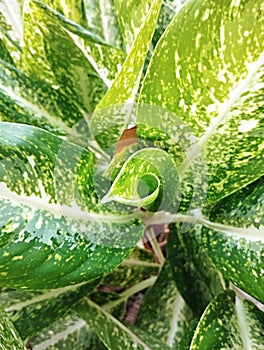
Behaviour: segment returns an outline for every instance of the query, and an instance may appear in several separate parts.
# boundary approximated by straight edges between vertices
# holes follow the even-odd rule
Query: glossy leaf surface
[[[121,262],[131,251],[142,234],[141,225],[135,221],[135,216],[133,212],[125,214],[112,212],[100,203],[100,199],[94,189],[93,166],[93,157],[88,151],[67,142],[43,130],[27,126],[1,123],[1,173],[1,275],[1,285],[13,287],[28,287],[36,289],[48,289],[92,279],[108,272]]]
[[[206,203],[202,195],[199,206],[208,205],[237,190],[245,184],[253,181],[263,174],[263,140],[259,133],[263,125],[262,111],[263,105],[263,88],[262,84],[264,59],[263,52],[263,18],[260,14],[262,1],[232,2],[197,1],[188,2],[175,17],[157,46],[141,91],[141,101],[152,105],[159,106],[169,110],[182,118],[183,124],[189,128],[197,141],[189,147],[188,159],[178,166],[184,180],[191,186],[193,181],[188,173],[191,160],[195,160],[200,147],[206,160],[207,168],[201,167],[194,175],[198,177],[204,174],[208,177],[208,186]],[[177,132],[173,118],[168,119],[160,117],[160,131],[166,130],[172,139]],[[151,140],[151,133],[144,136]],[[164,141],[163,149],[169,144]]]

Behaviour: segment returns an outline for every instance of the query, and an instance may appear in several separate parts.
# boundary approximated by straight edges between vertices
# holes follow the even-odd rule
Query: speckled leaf
[[[118,265],[131,251],[138,241],[142,233],[142,227],[135,219],[138,211],[126,212],[114,211],[101,203],[98,195],[94,188],[96,177],[93,171],[93,157],[88,151],[65,141],[43,130],[25,125],[17,125],[9,123],[0,123],[0,151],[1,157],[0,170],[1,192],[1,208],[0,225],[1,229],[0,244],[1,253],[0,266],[0,285],[12,287],[19,287],[35,289],[49,289],[93,279],[108,272]]]
[[[20,1],[12,0],[11,1],[5,0],[1,0],[0,3],[0,58],[12,64],[16,64],[19,62],[22,50],[23,40],[23,29],[22,10],[22,6],[24,1]]]
[[[136,248],[130,256],[126,259],[111,273],[104,277],[102,283],[110,285],[125,287],[130,287],[152,276],[157,276],[159,269],[159,265],[155,261],[153,255],[149,252],[143,249],[140,249],[136,247]]]
[[[118,18],[122,35],[127,52],[131,49],[135,40],[146,17],[151,6],[152,2],[151,0],[135,1],[131,0],[126,1],[124,0],[114,0],[116,11]]]
[[[83,5],[85,10],[87,27],[94,33],[101,37],[107,43],[113,46],[113,47],[122,48],[123,44],[123,40],[119,29],[115,6],[114,5],[114,0],[83,0]]]
[[[22,291],[16,291],[12,290],[0,293],[0,303],[5,310],[19,333],[20,336],[23,340],[36,334],[52,324],[60,318],[68,314],[71,307],[83,297],[88,295],[99,284],[100,280],[94,280],[93,282],[79,286],[73,286],[62,288],[63,289],[52,290],[42,294],[38,293],[35,295],[27,295],[27,293]]]
[[[85,321],[73,314],[71,314],[66,317],[59,320],[50,326],[34,337],[29,339],[27,343],[32,346],[34,350],[62,350],[60,349],[69,350],[77,349],[80,350],[105,350],[107,349],[94,332],[89,329]]]
[[[182,233],[180,224],[170,224],[170,233],[167,246],[167,252],[173,275],[176,285],[181,294],[193,312],[195,316],[200,317],[205,308],[212,298],[221,292],[223,287],[220,275],[213,264],[206,251],[202,246],[201,242],[197,240],[196,236],[199,232],[198,228],[195,226],[190,227],[188,231],[184,233]]]
[[[66,17],[70,19],[81,26],[85,27],[86,25],[86,18],[83,4],[83,0],[43,0],[42,2],[48,5],[54,9],[55,10],[61,13]]]
[[[263,127],[262,111],[263,107],[263,71],[264,67],[263,40],[263,5],[261,0],[216,2],[212,0],[194,0],[187,2],[175,17],[158,44],[145,79],[141,95],[141,102],[163,107],[182,117],[183,122],[192,132],[199,142],[192,144],[189,150],[187,159],[179,167],[179,172],[186,175],[185,182],[192,186],[194,180],[187,174],[191,161],[197,156],[197,151],[201,146],[208,168],[202,166],[200,171],[209,177],[206,203],[203,194],[197,202],[198,207],[204,204],[210,205],[214,202],[251,182],[263,174],[263,138],[258,133]],[[171,138],[175,137],[174,121],[163,116],[160,120],[160,130],[166,129]],[[170,147],[169,142],[163,142],[163,148]],[[152,134],[145,135],[149,140],[153,139]]]
[[[64,135],[71,134],[71,127],[77,123],[83,116],[78,107],[74,105],[69,106],[69,102],[66,96],[60,90],[37,78],[30,77],[15,67],[5,62],[0,60],[0,115],[1,121],[7,121],[34,125],[55,133]]]
[[[161,210],[168,210],[173,203],[175,207],[178,194],[178,188],[179,184],[177,170],[173,161],[165,151],[154,148],[147,148],[138,151],[131,155],[124,164],[114,181],[107,195],[103,198],[103,202],[114,201],[133,206],[149,208],[151,210],[157,210],[158,207]]]
[[[172,273],[168,261],[166,261],[155,283],[145,294],[135,324],[138,328],[142,329],[162,341],[170,347],[174,347],[181,338],[188,324],[192,317],[192,314],[190,310],[176,288]]]
[[[211,222],[215,222],[212,226],[201,230],[201,238],[207,252],[210,256],[214,263],[221,272],[227,278],[240,288],[264,303],[264,273],[263,269],[264,263],[264,246],[263,213],[263,186],[263,177],[234,194],[222,200],[213,207],[210,216]],[[220,226],[216,227],[219,222]]]
[[[74,308],[77,312],[87,323],[100,337],[106,346],[110,349],[121,350],[125,349],[130,350],[139,350],[137,349],[151,350],[152,348],[151,344],[146,343],[132,331],[108,313],[103,310],[96,304],[92,302],[88,299],[84,299],[82,302],[78,303],[76,307]]]
[[[0,349],[3,350],[11,349],[20,350],[25,350],[25,348],[22,341],[19,337],[15,328],[11,322],[8,318],[6,314],[3,310],[4,309],[0,308],[0,335],[1,333],[0,342]]]
[[[218,296],[209,304],[197,326],[190,348],[190,350],[217,349],[262,349],[264,330],[264,320],[263,313],[247,300],[243,302],[236,297],[232,291],[228,290]]]
[[[96,110],[91,119],[91,129],[94,136],[96,136],[102,147],[106,148],[116,143],[121,135],[123,130],[126,129],[130,121],[132,113],[129,103],[134,101],[138,90],[143,67],[149,47],[155,28],[162,1],[160,0],[154,0],[141,26],[140,30],[132,47],[123,65],[121,70],[114,81],[111,87],[106,94],[97,107]],[[109,108],[109,107],[119,105],[115,108]]]
[[[0,0],[0,29],[5,31],[11,41],[12,41],[22,48],[23,44],[23,10],[24,0]]]
[[[124,55],[121,51],[107,46],[101,43],[95,35],[91,35],[85,28],[79,26],[43,4],[37,1],[30,1],[25,14],[24,32],[25,42],[22,65],[24,71],[28,72],[31,76],[36,77],[50,84],[52,88],[59,91],[64,97],[68,101],[68,105],[72,105],[79,110],[83,117],[86,117],[88,113],[92,112],[109,87],[112,81],[115,77],[124,59]]]

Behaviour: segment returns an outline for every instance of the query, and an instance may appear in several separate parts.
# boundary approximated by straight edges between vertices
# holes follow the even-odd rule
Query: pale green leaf
[[[114,81],[112,85],[98,105],[91,119],[91,130],[94,137],[100,138],[100,143],[103,148],[106,148],[116,143],[122,132],[128,126],[133,114],[133,106],[129,106],[129,102],[134,101],[137,93],[144,63],[155,28],[162,1],[160,0],[153,1],[145,19],[141,24],[140,30],[128,55],[123,65],[121,70]]]
[[[177,170],[172,159],[170,157],[165,151],[154,148],[147,148],[138,151],[131,155],[124,164],[114,181],[110,190],[103,199],[103,202],[114,201],[133,206],[147,207],[151,210],[159,208],[160,210],[169,208],[172,204],[176,205],[176,201],[178,196],[178,177]]]
[[[84,300],[76,305],[74,309],[87,323],[99,336],[104,343],[108,349],[114,349],[118,350],[120,349],[135,350],[139,349],[150,350],[152,349],[151,344],[149,345],[118,320],[116,319],[97,305],[88,299],[84,299]]]
[[[54,9],[55,10],[61,13],[66,17],[70,19],[80,25],[84,27],[86,27],[86,18],[83,4],[83,0],[43,0],[42,2],[48,5]]]
[[[0,28],[5,30],[9,37],[12,41],[17,42],[18,45],[22,47],[23,45],[23,10],[24,0],[0,0]]]
[[[145,19],[151,6],[152,2],[151,0],[136,1],[130,0],[127,1],[123,0],[114,0],[117,15],[120,27],[124,42],[127,52],[129,52],[140,30],[141,26]]]
[[[67,287],[60,289],[53,290],[40,294],[39,293],[31,295],[27,292],[10,290],[1,292],[0,297],[0,302],[19,333],[21,338],[24,339],[31,337],[50,325],[60,318],[68,314],[71,307],[83,297],[88,295],[99,284],[100,280],[95,280],[92,282],[87,284]]]
[[[91,31],[101,37],[107,43],[113,46],[113,47],[122,48],[123,42],[121,34],[119,28],[116,14],[116,10],[114,4],[114,0],[83,0],[83,4],[85,11],[86,16],[87,26]]]
[[[190,130],[197,141],[190,145],[188,152],[188,159],[179,164],[179,172],[188,186],[192,186],[194,181],[188,170],[195,159],[201,147],[206,165],[198,166],[193,177],[208,177],[208,189],[205,180],[202,192],[197,200],[197,205],[210,204],[240,188],[245,184],[251,182],[263,174],[263,140],[257,132],[263,128],[262,110],[263,106],[263,69],[264,65],[263,44],[263,18],[261,14],[262,0],[222,2],[194,0],[187,2],[175,17],[158,44],[148,70],[141,94],[141,102],[165,108],[172,112],[170,116],[165,113],[159,120],[161,133],[166,130],[169,139],[159,143],[165,148],[170,146],[169,142],[177,137],[180,131],[174,128],[176,115],[181,116],[182,124]],[[152,133],[146,133],[144,137],[152,140]],[[183,147],[182,152],[187,152]]]
[[[254,305],[247,301],[243,302],[236,297],[232,291],[228,290],[218,296],[209,304],[197,326],[190,348],[190,350],[217,349],[262,349],[262,341],[264,333],[264,321],[263,314]]]
[[[140,329],[142,329],[166,344],[171,347],[176,345],[183,335],[188,324],[192,317],[192,313],[179,293],[176,287],[168,261],[166,261],[154,285],[145,293],[135,324]]]
[[[136,221],[137,211],[125,212],[117,208],[112,210],[101,203],[100,198],[94,187],[97,181],[93,169],[93,155],[84,149],[69,143],[43,130],[24,125],[17,125],[9,123],[0,123],[0,140],[1,156],[0,171],[1,193],[1,207],[0,226],[1,230],[0,245],[1,250],[0,269],[0,285],[14,287],[29,287],[35,289],[49,289],[93,279],[110,271],[119,264],[131,251],[138,241],[142,233],[142,225]]]
[[[0,342],[0,349],[3,350],[11,349],[20,350],[25,350],[23,343],[13,325],[1,307],[0,309],[0,332],[1,336],[0,337],[1,341]]]

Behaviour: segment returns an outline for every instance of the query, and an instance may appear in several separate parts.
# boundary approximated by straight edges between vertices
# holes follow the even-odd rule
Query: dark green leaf
[[[30,126],[0,123],[0,147],[1,161],[0,171],[1,193],[1,210],[0,223],[1,233],[0,246],[1,250],[0,269],[0,284],[4,286],[40,289],[49,289],[93,279],[110,271],[119,264],[131,251],[138,241],[142,233],[142,227],[135,219],[137,212],[123,213],[119,211],[112,211],[102,204],[94,186],[96,179],[93,170],[93,157],[88,151],[65,141],[45,131]]]

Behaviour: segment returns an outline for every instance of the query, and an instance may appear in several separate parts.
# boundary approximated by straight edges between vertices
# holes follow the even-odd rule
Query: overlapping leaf
[[[124,130],[134,117],[134,106],[130,104],[135,100],[138,89],[143,67],[149,47],[155,28],[162,1],[156,0],[152,4],[144,20],[141,25],[140,30],[129,53],[126,58],[121,70],[114,81],[111,87],[97,106],[96,110],[91,120],[91,129],[94,137],[96,137],[102,147],[107,148],[116,143]]]
[[[4,309],[0,308],[0,323],[1,341],[0,346],[1,350],[9,349],[24,350],[25,350],[25,348],[21,339],[20,339],[18,334],[13,325],[8,318],[6,314],[3,310]]]
[[[179,171],[191,187],[194,180],[186,173],[191,161],[195,159],[201,147],[208,169],[199,166],[194,176],[200,178],[202,173],[209,177],[208,190],[205,185],[202,191],[207,192],[207,205],[235,191],[263,174],[263,141],[258,132],[263,128],[263,119],[261,113],[263,106],[263,68],[264,64],[263,47],[263,18],[260,14],[262,1],[234,2],[219,2],[199,1],[189,1],[175,17],[160,41],[152,59],[141,93],[141,101],[167,109],[181,117],[185,126],[189,128],[198,141],[190,146],[188,157],[179,167]],[[169,141],[175,139],[180,131],[175,128],[175,116],[160,118],[161,133],[166,128],[169,138],[163,142],[163,149],[170,146]],[[197,202],[198,207],[205,204],[203,194]],[[144,138],[153,139],[151,133],[144,130]]]
[[[139,313],[136,320],[136,326],[141,329],[142,329],[162,341],[168,346],[175,347],[176,345],[182,337],[188,324],[192,317],[192,313],[179,293],[176,287],[168,261],[166,261],[154,285],[147,291],[141,304]]]
[[[209,305],[198,324],[189,350],[216,349],[224,348],[241,349],[261,349],[264,329],[264,321],[263,314],[254,305],[247,301],[242,302],[241,300],[235,299],[234,292],[227,290],[214,299]]]
[[[43,130],[23,125],[15,125],[7,123],[1,123],[1,165],[0,169],[1,179],[1,217],[0,221],[1,233],[1,285],[13,287],[28,287],[36,289],[48,289],[92,279],[108,272],[121,262],[130,252],[137,242],[142,233],[141,225],[134,220],[135,216],[134,212],[119,214],[108,209],[100,203],[100,199],[94,188],[93,156],[86,150],[63,141],[57,137]]]
[[[79,286],[71,286],[56,290],[52,290],[44,293],[31,293],[23,291],[18,291],[12,290],[2,291],[0,295],[0,303],[5,310],[19,333],[20,337],[24,340],[27,338],[32,337],[41,331],[69,313],[72,306],[83,297],[86,296],[93,291],[100,281],[101,280],[94,280],[93,282]]]
[[[101,309],[99,306],[87,299],[82,300],[75,308],[77,312],[87,323],[90,326],[97,332],[101,339],[108,348],[111,349],[115,348],[117,350],[122,349],[126,349],[130,350],[135,349],[143,349],[145,350],[158,349],[155,343],[153,343],[154,338],[145,334],[140,337],[134,332],[124,325],[119,321],[109,314]],[[156,340],[159,347],[161,346],[160,340]],[[164,345],[164,349],[167,349],[166,345]]]

